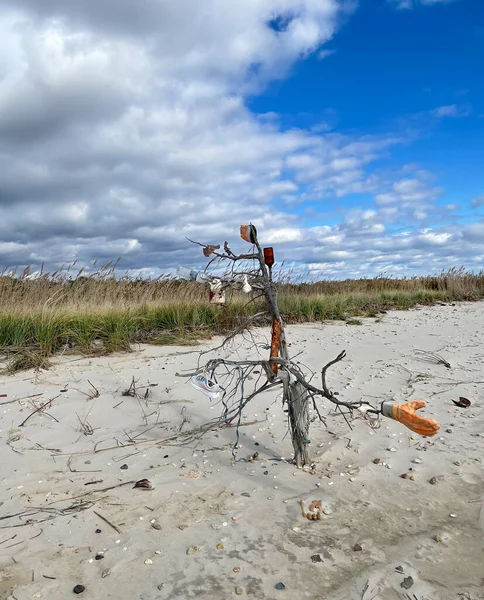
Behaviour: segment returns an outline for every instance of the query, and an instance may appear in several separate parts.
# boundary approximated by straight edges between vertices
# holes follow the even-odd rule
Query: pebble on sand
[[[76,594],[80,594],[84,592],[85,591],[85,587],[82,585],[78,584],[73,588],[73,592]]]

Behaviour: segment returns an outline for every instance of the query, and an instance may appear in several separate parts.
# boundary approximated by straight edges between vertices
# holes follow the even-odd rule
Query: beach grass
[[[10,371],[34,367],[41,368],[47,366],[49,357],[61,352],[71,352],[93,355],[130,350],[132,344],[143,342],[164,345],[192,345],[215,334],[221,334],[240,326],[247,317],[260,311],[265,303],[261,300],[251,301],[242,292],[228,291],[226,307],[220,308],[209,303],[207,285],[190,281],[178,281],[164,277],[154,280],[142,280],[116,276],[114,267],[109,264],[87,277],[81,272],[74,276],[72,272],[44,273],[31,278],[28,269],[20,275],[12,274],[0,276],[0,348]],[[282,279],[278,284],[279,307],[286,323],[317,322],[340,320],[356,325],[361,317],[379,317],[390,309],[406,310],[419,305],[430,305],[440,302],[474,301],[484,298],[484,273],[473,273],[454,268],[435,276],[394,279],[383,277],[367,279],[292,284]]]

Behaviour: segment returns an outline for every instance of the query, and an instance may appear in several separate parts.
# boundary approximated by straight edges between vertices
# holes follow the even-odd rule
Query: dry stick
[[[67,465],[69,469],[70,472],[75,473],[85,473],[98,472],[102,472],[102,470],[77,470],[72,468],[71,466],[71,462],[73,458],[73,456],[72,454],[68,460]]]
[[[40,411],[56,399],[62,395],[60,394],[59,394],[53,398],[45,403],[43,404],[28,416],[18,427],[20,427],[24,426],[27,421],[34,415]]]
[[[24,543],[27,541],[29,541],[38,537],[43,533],[43,529],[40,529],[40,532],[36,535],[32,537],[27,539],[8,546],[6,546],[6,548],[10,548],[17,545]],[[16,537],[15,535],[14,537]]]
[[[422,350],[420,349],[415,349],[415,353],[420,354],[424,360],[437,363],[438,364],[442,364],[446,367],[450,369],[451,367],[450,363],[440,355],[435,352]]]
[[[40,393],[36,394],[15,399],[0,403],[0,407],[1,406],[17,402],[22,400],[34,398],[38,397],[43,395],[43,393]]]
[[[28,520],[27,522],[15,525],[11,525],[1,526],[0,529],[15,528],[32,525],[51,520],[57,517],[70,515],[74,512],[80,512],[93,506],[93,502],[86,501],[76,505],[70,505],[64,509],[60,509],[45,507],[31,507],[31,508],[17,513],[0,516],[0,521],[10,519],[16,517],[27,517],[39,513],[46,513],[52,515],[47,518],[40,521],[36,521]],[[57,501],[60,502],[65,501],[65,499]]]
[[[106,523],[111,527],[118,533],[120,534],[122,533],[120,529],[106,518],[99,513],[97,511],[93,510],[94,514],[95,514]]]
[[[91,496],[97,492],[103,492],[107,491],[128,485],[134,484],[137,482],[134,480],[125,482],[103,488],[85,492],[76,496],[66,499],[61,499],[52,501],[48,505],[49,507],[60,502],[64,502],[68,500],[77,500],[81,498],[85,498],[87,496]],[[82,504],[91,504],[86,508],[89,508],[94,505],[94,501],[99,501],[103,498],[96,498],[91,501],[86,501]]]
[[[0,542],[0,545],[7,542],[8,541],[12,540],[17,537],[17,534],[15,534],[15,535]]]

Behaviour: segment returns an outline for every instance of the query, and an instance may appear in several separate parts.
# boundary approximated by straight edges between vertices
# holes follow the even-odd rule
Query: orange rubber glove
[[[381,412],[383,415],[398,421],[411,430],[423,436],[431,437],[439,431],[440,425],[433,419],[422,417],[415,412],[420,409],[426,406],[425,402],[420,400],[414,400],[404,404],[398,404],[387,401],[381,403]]]

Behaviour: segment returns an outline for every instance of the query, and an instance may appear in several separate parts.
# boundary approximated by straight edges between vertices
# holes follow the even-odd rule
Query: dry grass
[[[260,301],[249,304],[242,292],[230,292],[223,310],[209,304],[207,286],[201,283],[174,280],[164,276],[156,280],[145,280],[115,276],[116,264],[109,263],[87,277],[82,270],[73,274],[73,266],[55,273],[43,273],[32,279],[27,268],[21,275],[4,274],[0,276],[0,347],[9,360],[10,370],[32,367],[44,368],[48,358],[58,351],[96,354],[129,349],[132,342],[148,342],[160,344],[193,344],[199,339],[237,327],[247,315],[258,312],[262,306]],[[395,279],[383,278],[292,284],[282,281],[278,284],[280,310],[288,323],[337,319],[349,320],[353,317],[378,315],[389,309],[407,309],[418,304],[432,304],[438,301],[476,300],[484,297],[484,273],[469,273],[461,269],[452,269],[437,276]]]

